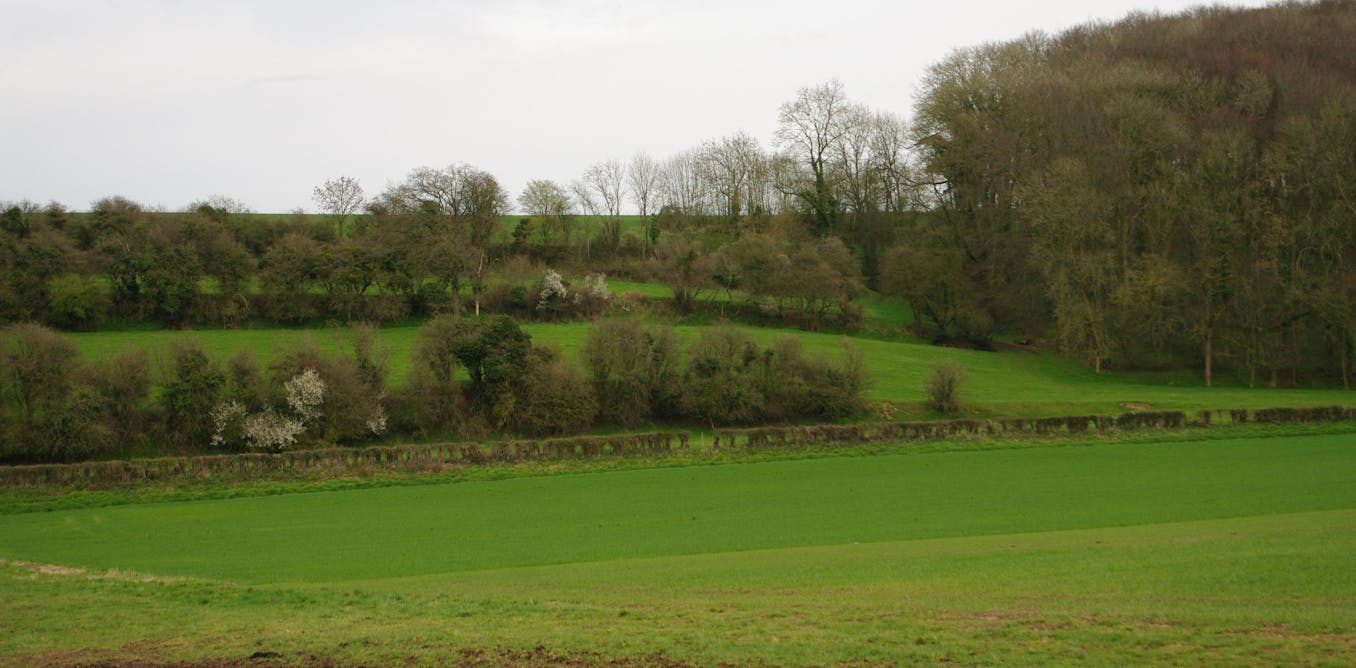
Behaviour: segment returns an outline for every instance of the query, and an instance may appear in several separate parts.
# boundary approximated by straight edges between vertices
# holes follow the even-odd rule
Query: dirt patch
[[[456,651],[453,655],[439,658],[438,664],[466,668],[585,668],[602,667],[625,668],[694,668],[698,665],[671,658],[660,653],[630,657],[613,657],[594,652],[560,652],[539,646],[531,649],[489,648],[473,648]],[[279,668],[353,668],[370,665],[307,654],[289,654],[270,651],[260,651],[251,656],[235,658],[216,658],[194,661],[160,662],[142,659],[93,659],[87,654],[61,652],[26,657],[28,665],[45,667],[84,668]],[[761,662],[748,663],[719,663],[720,668],[760,668],[768,665]],[[406,659],[410,663],[425,662],[432,657],[411,656]],[[392,664],[402,663],[396,659]]]
[[[13,560],[0,559],[0,566],[9,566],[36,574],[69,577],[82,577],[86,579],[106,579],[136,582],[176,583],[190,580],[190,578],[157,576],[113,569],[100,573],[96,573],[82,568]]]
[[[1134,410],[1150,410],[1154,408],[1151,404],[1142,402],[1120,402],[1119,405],[1123,408]]]
[[[608,657],[592,652],[568,653],[555,652],[539,646],[529,650],[499,649],[467,649],[459,651],[455,664],[460,668],[535,668],[540,667],[563,668],[587,668],[597,666],[675,668],[695,668],[694,664],[683,662],[658,654],[636,657]]]

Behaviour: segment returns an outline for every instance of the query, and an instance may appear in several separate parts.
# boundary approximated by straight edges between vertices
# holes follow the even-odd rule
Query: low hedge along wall
[[[1049,435],[1141,429],[1163,429],[1231,423],[1293,423],[1356,420],[1356,408],[1336,407],[1301,407],[1293,408],[1203,410],[1196,413],[1193,420],[1181,411],[1143,411],[1126,413],[1119,416],[1089,415],[1040,418],[963,419],[959,420],[919,422],[885,422],[844,425],[820,425],[716,430],[713,441],[715,449],[760,449],[817,444],[883,442],[903,440],[934,440],[963,436],[991,436],[1020,434]]]
[[[0,466],[0,487],[91,486],[191,478],[248,477],[286,471],[358,473],[375,471],[429,472],[469,465],[596,458],[608,456],[662,456],[690,450],[690,434],[660,432],[617,436],[593,436],[532,441],[515,440],[483,444],[465,443],[300,450],[274,454],[257,453],[42,465]],[[818,444],[882,442],[909,440],[937,440],[962,436],[1073,434],[1138,429],[1163,429],[1229,423],[1294,423],[1356,420],[1356,407],[1304,407],[1259,409],[1226,409],[1198,411],[1191,421],[1183,411],[1129,412],[1119,416],[1089,415],[1042,418],[967,419],[939,421],[865,423],[846,425],[816,425],[715,430],[712,450],[783,448]]]
[[[32,465],[0,467],[0,486],[34,487],[38,486],[99,485],[192,478],[243,477],[284,471],[361,472],[377,469],[406,472],[430,472],[474,464],[561,460],[610,456],[665,455],[688,447],[689,437],[687,433],[646,433],[617,436],[582,437],[533,441],[508,441],[483,444],[465,443],[300,450],[277,453],[257,453],[199,456],[128,461],[107,461],[70,464]]]

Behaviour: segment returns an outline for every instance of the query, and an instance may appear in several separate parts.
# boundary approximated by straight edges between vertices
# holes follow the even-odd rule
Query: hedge
[[[255,453],[67,464],[0,466],[0,487],[89,486],[195,478],[206,479],[221,477],[249,478],[290,471],[361,474],[377,471],[406,472],[434,472],[472,465],[617,457],[662,456],[691,451],[689,433],[656,432],[639,434],[493,442],[488,444],[464,443],[300,450],[274,454]],[[814,425],[715,430],[711,451],[776,449],[819,444],[845,444],[900,441],[922,441],[974,436],[1075,434],[1143,429],[1165,429],[1231,423],[1299,423],[1356,420],[1356,408],[1334,406],[1256,409],[1223,409],[1198,411],[1192,421],[1181,411],[1136,411],[1117,416],[1090,415],[1038,418],[1013,418]]]
[[[96,486],[123,483],[152,482],[191,478],[208,479],[223,477],[247,478],[282,472],[368,473],[377,470],[403,472],[432,472],[479,464],[595,458],[606,456],[661,456],[688,448],[688,433],[655,433],[583,437],[531,441],[505,441],[486,444],[462,443],[299,450],[280,453],[256,453],[198,456],[127,461],[105,461],[70,464],[0,466],[0,486],[11,487],[86,485]]]
[[[923,441],[969,436],[1074,434],[1142,429],[1170,429],[1228,423],[1282,423],[1356,420],[1356,408],[1334,407],[1205,410],[1197,412],[1193,421],[1182,411],[1134,411],[1117,416],[1101,415],[1085,415],[1039,418],[968,419],[919,422],[881,422],[844,425],[820,425],[716,430],[713,441],[715,450],[744,448],[754,450],[821,444],[883,442],[906,440]]]

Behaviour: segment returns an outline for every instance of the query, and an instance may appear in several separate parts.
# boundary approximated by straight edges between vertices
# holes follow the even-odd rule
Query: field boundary
[[[637,434],[476,443],[472,442],[298,450],[279,453],[247,453],[74,463],[0,466],[0,487],[98,486],[191,479],[248,478],[286,472],[358,475],[385,472],[415,473],[438,472],[474,465],[542,462],[642,456],[661,457],[694,452],[690,432],[651,432]],[[898,441],[934,441],[956,438],[1025,435],[1048,436],[1153,429],[1160,430],[1235,424],[1298,423],[1356,421],[1356,407],[1329,406],[1255,409],[1218,409],[1197,411],[1191,418],[1183,411],[1138,411],[1118,415],[1083,415],[1041,418],[1010,418],[810,425],[715,430],[709,452],[754,451],[815,445],[849,445]]]
[[[836,424],[715,430],[713,443],[716,449],[744,449],[753,450],[813,444],[866,443],[907,440],[938,440],[962,437],[987,437],[1013,435],[1032,435],[1041,436],[1150,429],[1174,429],[1234,424],[1302,423],[1356,420],[1356,408],[1338,406],[1252,409],[1214,409],[1197,411],[1191,419],[1184,411],[1134,411],[1115,416],[1098,414],[1037,418],[960,419],[943,421],[879,422],[844,425]]]

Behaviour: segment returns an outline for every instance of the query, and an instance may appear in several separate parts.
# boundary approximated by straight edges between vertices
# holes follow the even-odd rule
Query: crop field
[[[37,512],[0,514],[0,664],[244,658],[257,651],[279,652],[287,661],[319,656],[345,662],[438,664],[466,658],[468,651],[527,652],[539,647],[562,656],[654,662],[657,655],[689,663],[863,664],[892,662],[1349,665],[1356,656],[1356,435],[1338,433],[1162,442],[1066,441],[1062,445],[845,456],[518,477],[506,479]]]
[[[954,361],[968,371],[967,399],[973,413],[986,416],[1055,415],[1125,412],[1126,404],[1147,405],[1163,410],[1340,405],[1350,404],[1350,393],[1339,390],[1311,389],[1275,390],[1228,386],[1206,388],[1192,375],[1122,377],[1114,373],[1097,374],[1079,363],[1053,355],[1018,352],[982,352],[940,347],[917,341],[852,337],[787,329],[742,328],[763,345],[785,335],[799,340],[806,352],[838,357],[846,340],[861,351],[875,382],[867,393],[868,400],[900,404],[897,417],[924,415],[922,386],[926,376],[937,362]],[[177,340],[197,338],[205,347],[223,359],[242,349],[254,350],[264,361],[281,348],[310,340],[322,349],[334,351],[346,345],[342,329],[264,329],[181,331],[170,330],[110,331],[70,335],[88,359],[94,359],[130,349],[144,349],[156,360]],[[590,323],[536,323],[523,326],[537,344],[556,345],[567,358],[578,360]],[[392,382],[401,382],[408,373],[411,349],[419,329],[411,325],[381,328],[377,340],[388,351]],[[689,341],[700,335],[702,326],[677,326],[679,336]]]

